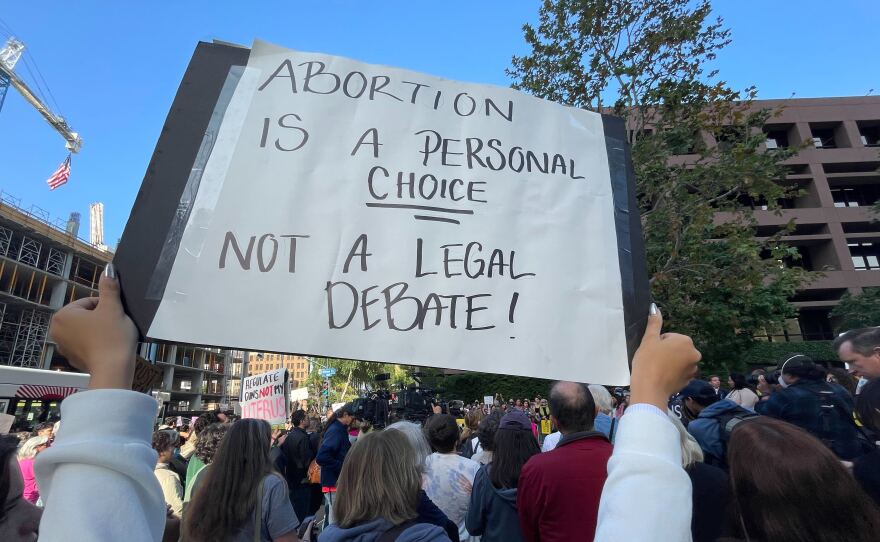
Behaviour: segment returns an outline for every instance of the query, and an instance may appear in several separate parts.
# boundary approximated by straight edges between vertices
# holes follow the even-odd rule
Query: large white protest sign
[[[151,338],[194,343],[614,384],[628,383],[628,327],[633,327],[630,305],[646,312],[646,299],[636,299],[639,261],[638,222],[628,215],[632,188],[612,178],[615,170],[625,176],[623,140],[608,138],[608,119],[591,112],[564,107],[505,88],[457,82],[323,54],[296,52],[256,41],[244,69],[232,70],[211,102],[210,121],[183,184],[182,176],[174,211],[154,192],[143,188],[120,247],[120,262],[135,261],[134,243],[141,241],[157,262],[153,275],[123,281],[127,302],[143,332]],[[144,230],[146,211],[160,208],[170,222],[163,240]],[[156,169],[174,135],[190,128],[174,119],[174,107],[166,125],[169,143],[157,145]],[[187,110],[183,86],[174,105]],[[198,80],[199,66],[191,65],[187,80]],[[171,183],[150,176],[144,186]]]
[[[267,420],[275,428],[284,428],[290,413],[290,396],[288,370],[283,368],[243,378],[242,383],[240,401],[242,418],[254,418]]]

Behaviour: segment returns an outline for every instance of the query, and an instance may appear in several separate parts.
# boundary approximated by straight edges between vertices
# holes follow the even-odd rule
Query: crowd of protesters
[[[661,333],[662,317],[653,306],[643,342],[633,358],[630,390],[557,381],[543,397],[462,405],[462,421],[437,409],[422,425],[402,420],[382,430],[359,424],[353,408],[347,404],[322,421],[296,410],[286,430],[273,430],[266,421],[206,413],[189,426],[167,423],[154,430],[155,403],[151,397],[130,391],[137,334],[120,303],[118,284],[111,272],[100,280],[100,297],[75,302],[56,313],[50,333],[71,364],[91,374],[90,390],[70,396],[62,405],[62,424],[25,439],[0,435],[0,540],[103,540],[266,541],[379,542],[504,541],[799,541],[876,540],[880,525],[880,327],[855,330],[839,336],[833,347],[850,371],[826,369],[801,354],[789,357],[773,368],[729,376],[726,390],[718,376],[696,379],[700,355],[687,336]],[[109,411],[115,414],[107,423],[94,423]]]

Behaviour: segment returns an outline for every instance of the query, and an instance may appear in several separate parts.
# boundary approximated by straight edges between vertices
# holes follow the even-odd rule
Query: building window
[[[764,131],[766,139],[765,143],[768,150],[788,148],[790,146],[789,133],[789,127],[782,125],[776,125],[774,126],[765,126]]]
[[[180,383],[180,390],[183,391],[190,391],[192,388],[192,381],[188,380],[181,380]]]
[[[179,411],[188,411],[189,409],[189,405],[190,405],[189,401],[183,401],[183,400],[177,402],[177,406]]]
[[[880,270],[880,243],[868,242],[852,242],[848,244],[853,264],[856,270]]]
[[[839,208],[848,207],[859,207],[859,194],[855,188],[835,188],[831,190],[834,201],[834,206]]]
[[[880,146],[880,120],[875,120],[873,121],[858,121],[857,124],[862,144],[869,147]]]
[[[819,149],[828,149],[846,147],[848,146],[845,141],[841,132],[842,128],[841,122],[835,123],[810,123],[810,129],[812,134],[812,138],[814,146]]]
[[[807,341],[816,340],[832,340],[834,336],[830,321],[830,309],[819,309],[817,310],[802,310],[799,315],[798,319],[803,339]]]

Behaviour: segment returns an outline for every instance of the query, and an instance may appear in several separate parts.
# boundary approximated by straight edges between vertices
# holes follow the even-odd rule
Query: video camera
[[[391,421],[399,419],[422,423],[432,414],[434,405],[439,405],[444,413],[460,414],[461,410],[453,404],[452,408],[444,402],[438,400],[438,396],[445,390],[423,387],[422,380],[426,375],[420,372],[414,372],[410,375],[416,383],[393,392],[389,391],[385,385],[391,378],[390,374],[384,373],[375,376],[374,380],[381,386],[377,391],[370,391],[362,397],[354,400],[352,404],[355,417],[366,421],[376,428],[383,428]]]

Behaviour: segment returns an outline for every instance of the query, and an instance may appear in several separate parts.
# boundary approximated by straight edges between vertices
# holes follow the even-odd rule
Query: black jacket
[[[851,460],[867,452],[867,442],[859,433],[853,419],[854,406],[852,396],[841,386],[821,380],[808,380],[802,379],[772,394],[769,400],[756,404],[756,412],[779,419],[800,427],[822,441],[843,460]]]
[[[308,482],[307,475],[309,465],[315,456],[312,451],[309,436],[302,428],[295,427],[288,435],[281,447],[281,450],[285,458],[286,468],[285,476],[289,487],[295,487]]]
[[[692,481],[692,498],[693,502],[692,527],[693,542],[713,542],[720,537],[727,520],[726,512],[729,499],[728,476],[721,468],[699,462],[690,465],[685,469]]]
[[[880,507],[880,448],[873,451],[854,460],[853,473],[855,478],[861,486],[873,499]]]

